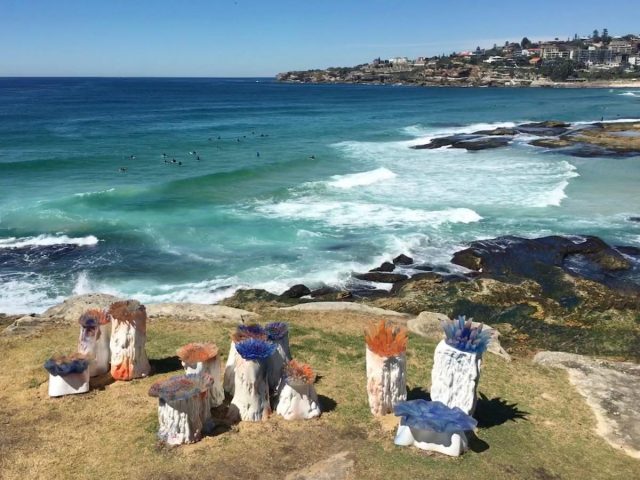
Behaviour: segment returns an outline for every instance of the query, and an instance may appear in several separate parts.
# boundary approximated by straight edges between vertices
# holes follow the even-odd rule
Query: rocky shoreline
[[[217,305],[175,304],[149,305],[149,316],[169,316],[186,319],[216,317],[222,321],[237,322],[266,310],[316,302],[352,302],[412,315],[427,311],[440,312],[450,316],[465,315],[494,326],[502,335],[502,343],[510,353],[532,354],[541,349],[605,356],[640,361],[640,247],[612,246],[594,236],[553,236],[534,239],[507,236],[473,242],[453,255],[450,268],[418,263],[404,253],[367,272],[354,272],[347,289],[338,289],[327,286],[313,290],[304,285],[295,285],[279,295],[258,289],[240,289]],[[86,305],[66,302],[39,315],[0,316],[0,322],[5,334],[17,334],[37,330],[43,325],[75,319]],[[93,305],[114,302],[114,296],[96,294],[86,299]]]
[[[525,135],[539,137],[526,143],[532,146],[542,148],[573,156],[586,158],[591,157],[617,157],[636,156],[640,155],[640,122],[629,121],[621,122],[595,122],[587,124],[573,124],[565,122],[551,120],[540,122],[519,124],[511,128],[500,127],[490,130],[483,130],[465,134],[452,135],[434,138],[425,144],[414,145],[410,148],[419,150],[426,149],[436,149],[445,147],[473,151],[500,148],[510,145],[518,136]]]

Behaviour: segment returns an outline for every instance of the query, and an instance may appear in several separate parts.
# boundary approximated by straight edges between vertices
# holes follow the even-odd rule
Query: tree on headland
[[[557,61],[546,63],[541,67],[541,74],[547,77],[554,81],[564,81],[573,76],[576,70],[577,63],[571,60],[560,60]]]
[[[524,37],[521,42],[520,44],[523,49],[527,49],[531,46],[532,42],[526,37]]]
[[[593,31],[592,38],[594,42],[598,42],[601,40],[598,29],[596,29]]]
[[[609,42],[611,38],[609,37],[608,30],[607,28],[604,28],[602,32],[601,38],[602,42],[608,43]]]

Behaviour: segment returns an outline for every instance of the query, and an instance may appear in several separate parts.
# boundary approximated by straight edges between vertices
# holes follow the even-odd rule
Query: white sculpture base
[[[206,417],[206,395],[196,395],[190,398],[182,400],[177,400],[168,402],[160,399],[158,410],[159,423],[158,438],[170,445],[177,445],[196,442],[202,438],[202,435],[211,419]]]
[[[276,390],[280,383],[285,363],[288,361],[287,355],[284,346],[279,342],[275,344],[276,348],[274,352],[267,360],[267,376],[269,387],[272,392]]]
[[[75,373],[63,376],[49,374],[48,393],[50,397],[56,397],[84,393],[89,392],[89,387],[90,375],[88,369],[81,373]]]
[[[224,381],[223,386],[225,392],[232,396],[234,395],[235,371],[235,364],[238,356],[237,351],[235,348],[235,344],[232,340],[230,347],[229,353],[225,367],[224,376]]]
[[[387,357],[382,357],[366,348],[367,391],[368,395],[370,409],[373,415],[380,416],[388,414],[393,412],[393,406],[397,403],[406,400],[406,358],[404,353],[395,356]]]
[[[266,362],[261,362],[244,359],[238,354],[235,366],[235,392],[231,404],[235,406],[238,410],[240,417],[243,421],[257,421],[266,420],[271,413],[271,409],[269,399],[269,390],[266,375]]]
[[[431,401],[439,401],[451,408],[457,407],[467,414],[472,415],[475,409],[477,387],[480,375],[481,357],[476,354],[461,351],[448,345],[443,340],[437,345],[434,355],[434,363],[431,376],[432,383],[430,393]]]
[[[147,376],[150,372],[150,365],[145,350],[146,338],[146,334],[135,326],[137,325],[133,322],[121,322],[116,319],[112,320],[112,331],[110,340],[111,358],[111,373],[114,379],[119,380],[129,380]]]
[[[463,453],[468,450],[468,442],[464,432],[441,433],[430,430],[416,429],[405,425],[401,422],[398,428],[394,443],[400,446],[414,446],[422,450],[433,451],[451,456],[459,456]]]
[[[301,420],[319,417],[321,413],[316,392],[314,386],[309,384],[291,385],[285,382],[279,394],[276,412],[287,420]]]
[[[221,405],[224,401],[223,379],[221,363],[219,357],[203,362],[198,362],[195,364],[189,364],[182,362],[186,374],[192,374],[201,375],[205,373],[209,374],[212,378],[213,382],[209,388],[208,397],[209,407],[213,408]]]

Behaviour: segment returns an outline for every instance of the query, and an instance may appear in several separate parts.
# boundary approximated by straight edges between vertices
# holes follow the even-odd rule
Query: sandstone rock
[[[298,284],[291,287],[280,295],[280,297],[292,299],[297,299],[310,294],[311,290],[303,284]]]
[[[597,433],[613,446],[640,460],[640,403],[640,365],[632,363],[607,361],[569,353],[544,351],[535,355],[534,362],[546,366],[568,370],[569,379],[593,410],[597,421]]]
[[[52,307],[45,311],[41,316],[43,318],[55,319],[57,321],[61,321],[65,323],[75,323],[83,313],[89,309],[107,309],[113,303],[122,299],[112,295],[99,293],[91,293],[89,294],[72,296],[68,298],[60,304]]]
[[[358,279],[372,282],[381,283],[395,283],[409,278],[407,275],[390,273],[380,272],[368,272],[361,274],[354,274],[353,276]]]
[[[541,139],[536,139],[529,142],[530,145],[545,148],[551,148],[551,149],[568,147],[573,145],[573,142],[563,138],[539,138]]]
[[[400,254],[400,255],[394,258],[393,260],[393,264],[398,265],[410,265],[414,263],[414,259],[404,254]]]
[[[290,311],[347,311],[369,315],[386,316],[410,318],[412,317],[410,315],[367,305],[358,303],[344,302],[315,302],[302,304],[289,307],[283,307],[279,310]]]
[[[384,262],[378,267],[370,270],[370,272],[391,272],[395,269],[395,265],[393,263],[389,262]]]
[[[152,304],[147,306],[147,313],[150,318],[171,318],[180,321],[206,321],[235,324],[256,320],[259,315],[245,310],[219,305],[199,304],[191,303],[162,303],[158,304]]]
[[[312,465],[304,469],[288,474],[284,480],[347,480],[349,477],[354,467],[354,461],[352,458],[352,453],[347,451],[343,451],[328,458]]]

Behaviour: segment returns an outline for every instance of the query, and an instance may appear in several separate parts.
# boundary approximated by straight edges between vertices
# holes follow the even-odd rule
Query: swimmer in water
[[[119,170],[120,173],[126,173],[128,169],[127,167],[120,167]]]
[[[315,160],[315,155],[312,155],[308,158]]]
[[[178,166],[181,166],[182,164],[182,163],[180,160],[178,163]]]
[[[199,155],[198,157],[197,155],[196,160],[199,161],[201,160]]]
[[[260,157],[260,152],[256,152],[256,157]]]

